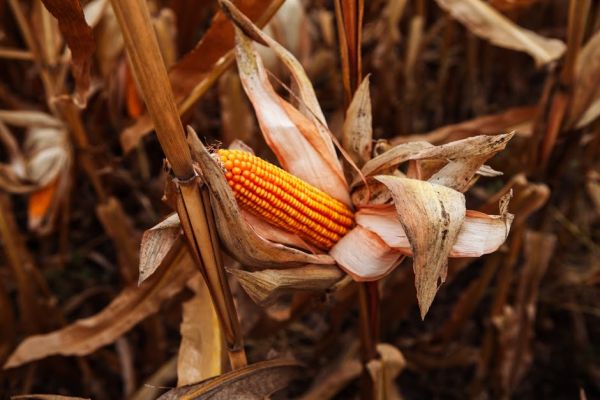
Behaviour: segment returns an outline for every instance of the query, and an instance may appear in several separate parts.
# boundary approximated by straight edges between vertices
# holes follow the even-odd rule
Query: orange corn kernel
[[[311,185],[281,169],[245,151],[220,149],[217,153],[226,171],[225,175],[239,205],[246,210],[285,230],[296,234],[311,244],[324,249],[329,249],[351,229],[354,223],[354,216],[351,210],[344,204]]]

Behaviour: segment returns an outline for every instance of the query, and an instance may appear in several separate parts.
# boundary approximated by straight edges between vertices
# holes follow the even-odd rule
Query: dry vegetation
[[[242,0],[230,1],[158,0],[7,0],[0,2],[0,247],[0,398],[193,399],[273,398],[329,399],[600,398],[600,72],[600,4],[590,0]],[[307,219],[293,233],[274,225],[263,208],[259,216],[238,205],[228,182],[233,167],[215,156],[215,150],[230,147],[255,153],[323,191],[323,208],[342,203],[354,210],[356,225],[333,246],[311,239]],[[301,201],[310,192],[286,189]],[[324,219],[343,218],[332,211]]]

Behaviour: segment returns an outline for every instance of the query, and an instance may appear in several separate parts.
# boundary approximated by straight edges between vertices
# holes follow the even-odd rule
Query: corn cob
[[[245,151],[220,149],[217,153],[225,169],[225,175],[239,205],[246,210],[280,228],[296,234],[306,241],[320,248],[329,249],[347,233],[354,224],[353,212],[344,204],[311,185],[281,169]]]

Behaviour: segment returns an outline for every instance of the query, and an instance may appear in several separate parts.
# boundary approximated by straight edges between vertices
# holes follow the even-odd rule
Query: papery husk
[[[464,222],[460,229],[458,236],[452,247],[449,257],[477,257],[494,252],[504,243],[508,235],[513,219],[513,214],[497,215],[488,215],[474,210],[466,210]],[[395,208],[391,206],[380,208],[362,208],[356,215],[357,224],[375,233],[389,246],[407,255],[412,256],[410,243],[402,225],[397,217]]]
[[[267,306],[275,302],[279,296],[284,294],[302,290],[311,291],[322,291],[327,289],[343,278],[343,274],[341,270],[334,266],[328,266],[311,265],[303,267],[297,268],[270,270],[264,270],[252,272],[246,271],[239,269],[230,269],[228,270],[240,283],[246,292],[255,303],[262,306]]]
[[[547,38],[517,25],[482,0],[436,0],[437,4],[449,13],[454,18],[463,24],[474,34],[500,47],[525,52],[534,58],[536,65],[540,67],[558,59],[565,52],[566,46],[561,40]]]
[[[445,187],[427,182],[411,179],[386,176],[375,177],[391,190],[399,221],[403,226],[409,240],[413,254],[413,267],[415,274],[415,285],[422,319],[425,316],[437,292],[440,282],[444,283],[447,272],[447,259],[456,240],[465,217],[465,199],[462,193]]]
[[[504,148],[515,133],[510,133],[490,136],[482,135],[452,142],[438,146],[434,146],[426,142],[412,142],[400,144],[367,162],[361,170],[366,177],[371,176],[410,160],[439,160],[444,162],[455,161],[445,171],[443,166],[433,174],[432,178],[441,182],[460,189],[464,189],[463,181],[474,175],[485,161]],[[360,180],[354,180],[353,185],[359,184]],[[454,173],[458,174],[455,178]]]
[[[249,38],[238,28],[236,28],[236,57],[238,65],[238,70],[245,90],[252,103],[258,119],[261,130],[269,147],[274,151],[282,167],[287,171],[346,204],[350,204],[348,186],[336,156],[330,139],[325,137],[318,127],[323,127],[320,123],[316,124],[279,96],[275,92],[268,79],[267,74],[261,61]]]
[[[372,127],[372,122],[371,101],[369,89],[369,76],[367,76],[357,89],[351,102],[348,108],[342,130],[342,143],[344,148],[358,167],[362,167],[371,157],[373,136]]]
[[[233,194],[225,178],[223,170],[199,140],[191,128],[188,132],[188,138],[194,159],[198,162],[204,181],[208,187],[210,193],[219,235],[228,251],[242,264],[246,266],[260,268],[282,268],[312,264],[333,264],[334,260],[327,255],[314,255],[283,245],[271,242],[261,237],[249,226],[245,223]]]
[[[356,281],[371,281],[380,279],[389,273],[399,264],[402,259],[402,253],[393,249],[384,242],[379,236],[367,229],[357,226],[349,232],[330,250],[330,254],[341,268],[345,270]]]

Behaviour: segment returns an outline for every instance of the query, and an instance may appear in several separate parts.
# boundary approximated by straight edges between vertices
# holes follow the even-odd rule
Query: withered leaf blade
[[[266,306],[272,304],[280,295],[300,290],[321,291],[329,288],[343,277],[343,272],[334,266],[324,266],[313,265],[298,268],[262,270],[253,272],[236,269],[229,269],[228,272],[235,276],[251,299],[256,303],[262,306]]]
[[[193,298],[183,304],[183,313],[180,331],[182,339],[179,348],[177,363],[177,386],[181,386],[199,382],[220,374],[223,368],[223,346],[222,335],[218,317],[213,305],[207,285],[201,275],[197,275],[189,284],[195,294]]]
[[[286,387],[300,372],[301,366],[298,362],[290,360],[271,360],[269,361],[259,362],[243,368],[223,374],[219,376],[194,385],[173,389],[161,396],[158,400],[177,400],[183,398],[194,400],[202,400],[206,399],[217,400],[241,399],[254,400],[261,400]]]
[[[138,284],[140,284],[153,274],[163,261],[169,254],[176,254],[183,245],[183,241],[181,237],[181,227],[178,215],[173,213],[155,226],[145,231],[142,237],[140,248],[139,279]]]
[[[91,27],[87,24],[81,4],[79,0],[41,0],[50,13],[59,21],[59,28],[72,53],[72,71],[76,84],[76,90],[74,98],[76,104],[81,107],[85,107],[90,83],[90,77],[91,57],[95,49],[95,43]]]
[[[333,264],[334,260],[330,256],[309,254],[296,249],[268,241],[259,236],[245,223],[233,194],[225,179],[224,172],[197,137],[196,133],[188,127],[188,138],[194,159],[199,163],[204,180],[210,191],[212,203],[215,214],[215,219],[220,237],[226,247],[242,265],[260,268],[281,268],[311,264]]]
[[[566,46],[562,41],[541,36],[534,32],[523,28],[515,24],[482,0],[436,0],[437,4],[444,9],[476,35],[500,47],[525,52],[534,58],[537,66],[542,66],[557,59],[564,53]]]
[[[371,158],[373,132],[372,131],[372,122],[371,101],[369,89],[369,76],[366,76],[356,91],[347,112],[342,131],[342,142],[343,146],[356,164],[360,167]]]
[[[141,286],[131,285],[126,288],[103,310],[94,316],[79,320],[59,330],[47,334],[31,336],[25,339],[12,354],[3,368],[13,368],[43,358],[54,355],[86,355],[105,345],[113,342],[143,319],[157,311],[164,300],[169,299],[181,290],[196,271],[192,261],[187,253],[183,253],[173,261],[172,265],[165,265]]]
[[[395,383],[397,377],[406,366],[406,359],[396,347],[390,344],[384,343],[379,343],[376,348],[380,358],[374,359],[368,362],[366,366],[374,383],[376,396],[375,397],[379,399],[396,400],[401,400],[402,398]]]
[[[413,255],[413,267],[415,274],[415,282],[417,297],[422,319],[426,315],[439,287],[439,282],[444,282],[447,274],[447,259],[457,238],[465,217],[465,199],[463,194],[452,189],[422,181],[411,179],[380,175],[375,178],[386,185],[392,193],[398,217],[410,242]]]
[[[39,111],[25,110],[0,110],[0,119],[7,124],[20,127],[33,127],[52,128],[59,129],[64,127],[63,122],[48,114]]]

